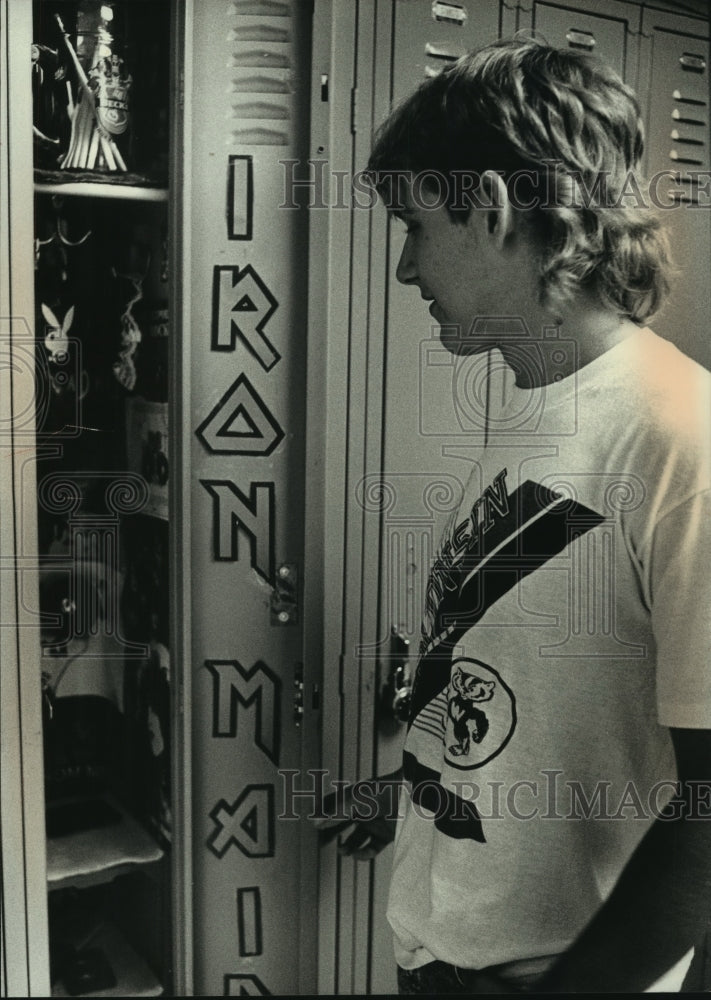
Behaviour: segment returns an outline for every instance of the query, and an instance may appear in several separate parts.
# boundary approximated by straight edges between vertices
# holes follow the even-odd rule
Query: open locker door
[[[190,59],[186,73],[191,190],[186,198],[184,281],[190,289],[189,330],[181,371],[190,401],[184,416],[190,466],[186,481],[191,516],[185,532],[191,550],[194,851],[195,992],[202,995],[296,994],[313,992],[315,961],[315,830],[299,818],[305,802],[294,795],[307,781],[301,770],[317,764],[309,755],[317,737],[318,706],[314,698],[312,664],[302,664],[303,594],[303,450],[307,211],[299,208],[302,191],[291,183],[307,153],[311,5],[294,0],[201,0],[192,4]]]

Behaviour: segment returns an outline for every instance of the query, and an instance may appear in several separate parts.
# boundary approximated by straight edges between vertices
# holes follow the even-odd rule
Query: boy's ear
[[[486,214],[487,232],[496,238],[497,247],[501,248],[514,229],[513,207],[510,200],[506,183],[500,174],[492,170],[487,170],[481,176],[481,185],[484,202],[491,207],[485,208]]]

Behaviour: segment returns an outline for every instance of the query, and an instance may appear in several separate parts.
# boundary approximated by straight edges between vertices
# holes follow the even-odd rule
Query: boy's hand
[[[341,834],[338,848],[340,853],[353,857],[357,860],[371,860],[394,839],[397,820],[397,810],[400,773],[395,774],[365,782],[357,782],[326,796],[322,803],[322,811],[326,817],[314,821],[320,832],[320,842],[325,845]]]

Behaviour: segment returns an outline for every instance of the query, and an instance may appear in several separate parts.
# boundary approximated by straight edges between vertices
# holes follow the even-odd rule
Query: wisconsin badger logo
[[[491,700],[494,694],[495,682],[484,680],[472,674],[466,674],[458,666],[453,673],[451,682],[455,692],[448,702],[448,714],[453,724],[454,743],[447,748],[453,756],[464,756],[469,754],[471,743],[481,743],[489,729],[489,721],[485,713],[473,704]]]

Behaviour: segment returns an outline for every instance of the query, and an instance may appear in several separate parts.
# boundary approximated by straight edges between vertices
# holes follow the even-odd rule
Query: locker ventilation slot
[[[705,124],[704,120],[698,118],[690,117],[681,113],[678,109],[674,109],[671,116],[674,121],[677,122],[690,125],[703,127]],[[699,104],[703,104],[703,102],[699,102]]]
[[[263,68],[282,69],[291,67],[291,61],[288,55],[280,52],[268,51],[261,49],[255,50],[251,49],[243,52],[238,52],[234,54],[234,64],[241,67],[250,68]]]
[[[257,94],[286,94],[291,92],[291,88],[286,80],[282,78],[271,77],[263,75],[252,75],[238,78],[233,81],[233,92]]]
[[[703,160],[689,156],[680,155],[676,150],[671,150],[669,155],[671,160],[677,163],[687,164],[697,166],[703,166]]]
[[[235,116],[241,120],[246,119],[250,120],[254,119],[265,120],[288,120],[289,116],[288,108],[267,102],[251,101],[253,102],[240,102],[232,106]]]
[[[241,27],[237,27],[232,29],[229,36],[229,41],[272,42],[280,42],[282,43],[290,41],[290,34],[288,29],[262,24],[251,24]]]
[[[277,146],[288,145],[289,141],[289,137],[287,133],[283,132],[278,132],[264,128],[252,128],[250,129],[238,129],[232,132],[232,138],[235,143],[243,145],[256,146]]]
[[[671,137],[674,141],[691,145],[704,145],[704,139],[682,135],[677,129],[673,129],[670,134]]]
[[[232,5],[235,14],[246,16],[260,16],[281,17],[290,16],[291,13],[288,4],[279,0],[232,0]]]
[[[669,189],[667,193],[670,199],[674,202],[680,204],[699,204],[699,182],[697,178],[679,174],[675,179],[677,186]]]
[[[675,101],[695,106],[706,106],[706,102],[702,99],[697,98],[683,94],[678,90],[673,90],[672,96]]]

